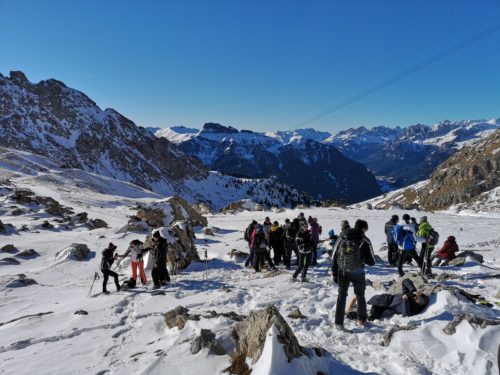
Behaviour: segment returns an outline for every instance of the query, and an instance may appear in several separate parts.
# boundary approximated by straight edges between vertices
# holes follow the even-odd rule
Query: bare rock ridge
[[[421,186],[404,189],[400,193],[381,200],[376,204],[374,208],[387,208],[391,206],[398,205],[404,208],[418,208],[426,210],[435,210],[446,209],[452,206],[472,204],[477,203],[480,207],[480,201],[489,199],[487,193],[500,186],[500,130],[497,130],[487,137],[463,148],[437,167],[430,177],[429,181]]]

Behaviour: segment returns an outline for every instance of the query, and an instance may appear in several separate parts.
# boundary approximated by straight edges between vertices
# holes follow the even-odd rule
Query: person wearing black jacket
[[[346,229],[339,237],[335,245],[332,262],[332,274],[334,282],[338,284],[338,295],[335,316],[335,324],[338,328],[343,329],[346,302],[349,286],[352,281],[358,305],[358,319],[357,324],[361,326],[365,325],[367,318],[367,310],[365,296],[366,282],[364,265],[374,266],[375,262],[375,258],[370,240],[364,235],[368,229],[368,223],[363,220],[357,220],[354,228]]]
[[[119,291],[120,287],[118,278],[118,274],[112,271],[111,272],[111,267],[114,262],[117,258],[119,254],[114,254],[114,252],[118,247],[112,243],[109,243],[108,247],[102,252],[101,271],[103,274],[103,294],[110,294],[107,290],[107,284],[109,276],[113,276],[117,291]]]
[[[376,319],[390,318],[395,314],[400,314],[404,317],[416,315],[422,312],[428,304],[428,296],[417,290],[411,279],[404,279],[402,283],[402,293],[393,295],[385,293],[380,295],[373,296],[368,302],[368,304],[372,305],[368,319],[368,320],[372,321]]]
[[[396,265],[399,257],[398,245],[396,241],[395,242],[393,238],[391,232],[393,227],[398,224],[399,220],[398,215],[392,215],[391,220],[386,223],[384,229],[386,237],[388,248],[388,263],[392,265]]]
[[[284,244],[284,231],[283,227],[279,225],[278,221],[274,221],[273,225],[270,230],[269,235],[269,246],[273,249],[274,257],[274,264],[277,265],[283,260],[284,263],[286,259]]]
[[[299,256],[297,246],[295,240],[297,234],[300,226],[298,218],[294,218],[292,222],[288,221],[285,221],[284,232],[284,243],[286,256],[285,263],[286,269],[289,270],[291,265],[292,252],[296,254],[297,260]]]
[[[254,229],[257,222],[256,220],[251,220],[253,221],[249,224],[244,233],[244,239],[247,241],[249,249],[249,255],[246,260],[245,263],[245,267],[250,267],[253,265],[254,251],[252,245],[252,234]]]
[[[298,261],[298,267],[292,276],[294,281],[297,278],[298,274],[302,272],[301,277],[302,282],[306,281],[306,277],[308,268],[311,263],[312,256],[312,252],[314,248],[314,244],[311,232],[309,229],[307,224],[303,224],[300,228],[295,240],[296,242],[299,254]]]
[[[168,245],[166,239],[161,236],[160,231],[155,231],[152,236],[152,240],[151,242],[152,246],[150,252],[152,257],[153,263],[151,274],[154,284],[154,289],[160,288],[162,284],[170,281],[170,276],[169,276],[166,264],[167,257]]]

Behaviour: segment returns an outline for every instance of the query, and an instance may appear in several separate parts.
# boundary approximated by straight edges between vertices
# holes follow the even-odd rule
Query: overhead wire
[[[498,23],[472,36],[410,67],[384,80],[369,88],[364,90],[357,94],[318,113],[303,121],[296,124],[287,130],[288,131],[296,130],[305,126],[347,106],[390,85],[428,66],[469,45],[474,43],[499,30],[500,30],[500,23]]]

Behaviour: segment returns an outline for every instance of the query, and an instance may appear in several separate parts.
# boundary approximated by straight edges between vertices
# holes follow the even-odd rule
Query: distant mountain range
[[[158,130],[154,133],[160,138],[166,138],[177,144],[182,151],[197,158],[210,169],[235,176],[251,178],[274,177],[280,181],[307,192],[319,199],[343,200],[349,202],[361,201],[380,194],[380,189],[375,178],[364,165],[349,159],[329,144],[320,142],[314,138],[322,134],[313,130],[294,133],[284,132],[259,133],[246,130],[239,131],[234,128],[214,123],[206,123],[201,131],[180,127]]]
[[[112,109],[101,110],[89,97],[57,80],[51,79],[35,83],[30,82],[22,72],[11,72],[9,78],[0,74],[0,146],[4,147],[0,155],[14,155],[8,150],[20,150],[46,157],[66,168],[75,168],[135,184],[165,196],[177,194],[191,202],[203,202],[215,209],[219,209],[234,201],[246,198],[269,205],[288,206],[310,202],[310,198],[297,190],[272,179],[246,180],[211,172],[196,159],[184,154],[177,146],[166,139],[156,137],[144,128],[136,125],[131,121]],[[6,173],[13,172],[10,164]],[[0,178],[2,174],[2,166],[0,162]]]
[[[436,167],[466,144],[486,136],[500,127],[500,119],[453,122],[446,121],[430,126],[418,124],[403,128],[376,127],[369,129],[363,127],[345,130],[335,134],[308,129],[259,133],[246,130],[239,131],[235,128],[214,123],[206,123],[201,130],[181,126],[166,128],[149,128],[159,138],[167,138],[186,153],[197,158],[208,168],[229,174],[254,178],[274,176],[279,180],[297,187],[323,199],[341,199],[353,202],[377,195],[381,191],[375,185],[373,177],[358,163],[364,164],[377,178],[382,190],[389,191],[427,179]],[[340,155],[337,150],[347,157]]]

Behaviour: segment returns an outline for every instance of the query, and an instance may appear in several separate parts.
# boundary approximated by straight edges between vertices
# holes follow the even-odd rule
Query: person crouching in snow
[[[299,232],[296,238],[296,242],[299,254],[298,263],[298,267],[292,276],[294,281],[297,278],[298,274],[302,272],[301,279],[302,282],[306,281],[306,277],[308,268],[311,263],[312,256],[312,252],[315,246],[311,232],[308,228],[308,224],[303,224],[300,228]]]
[[[113,252],[117,249],[117,246],[112,243],[109,243],[108,247],[102,252],[101,271],[103,274],[103,294],[110,294],[107,290],[107,284],[109,276],[113,276],[117,291],[119,291],[120,287],[118,278],[118,274],[112,271],[111,272],[111,267],[114,262],[117,258],[118,254]]]
[[[132,276],[131,278],[135,284],[136,283],[137,275],[137,268],[139,268],[139,272],[142,284],[145,285],[147,284],[147,280],[146,275],[144,271],[144,267],[143,254],[144,250],[143,243],[137,239],[130,242],[129,247],[125,253],[121,257],[125,257],[130,255],[131,258]]]
[[[385,293],[383,294],[373,296],[367,303],[372,306],[369,313],[368,320],[372,321],[378,319],[389,318],[396,314],[400,314],[404,317],[416,315],[422,312],[428,304],[429,300],[427,296],[418,290],[410,279],[404,279],[402,283],[402,293],[393,295]]]
[[[456,254],[459,250],[459,249],[454,236],[449,236],[442,247],[433,254],[431,258],[431,261],[434,266],[439,266],[443,262],[447,262],[452,260],[456,258]]]

